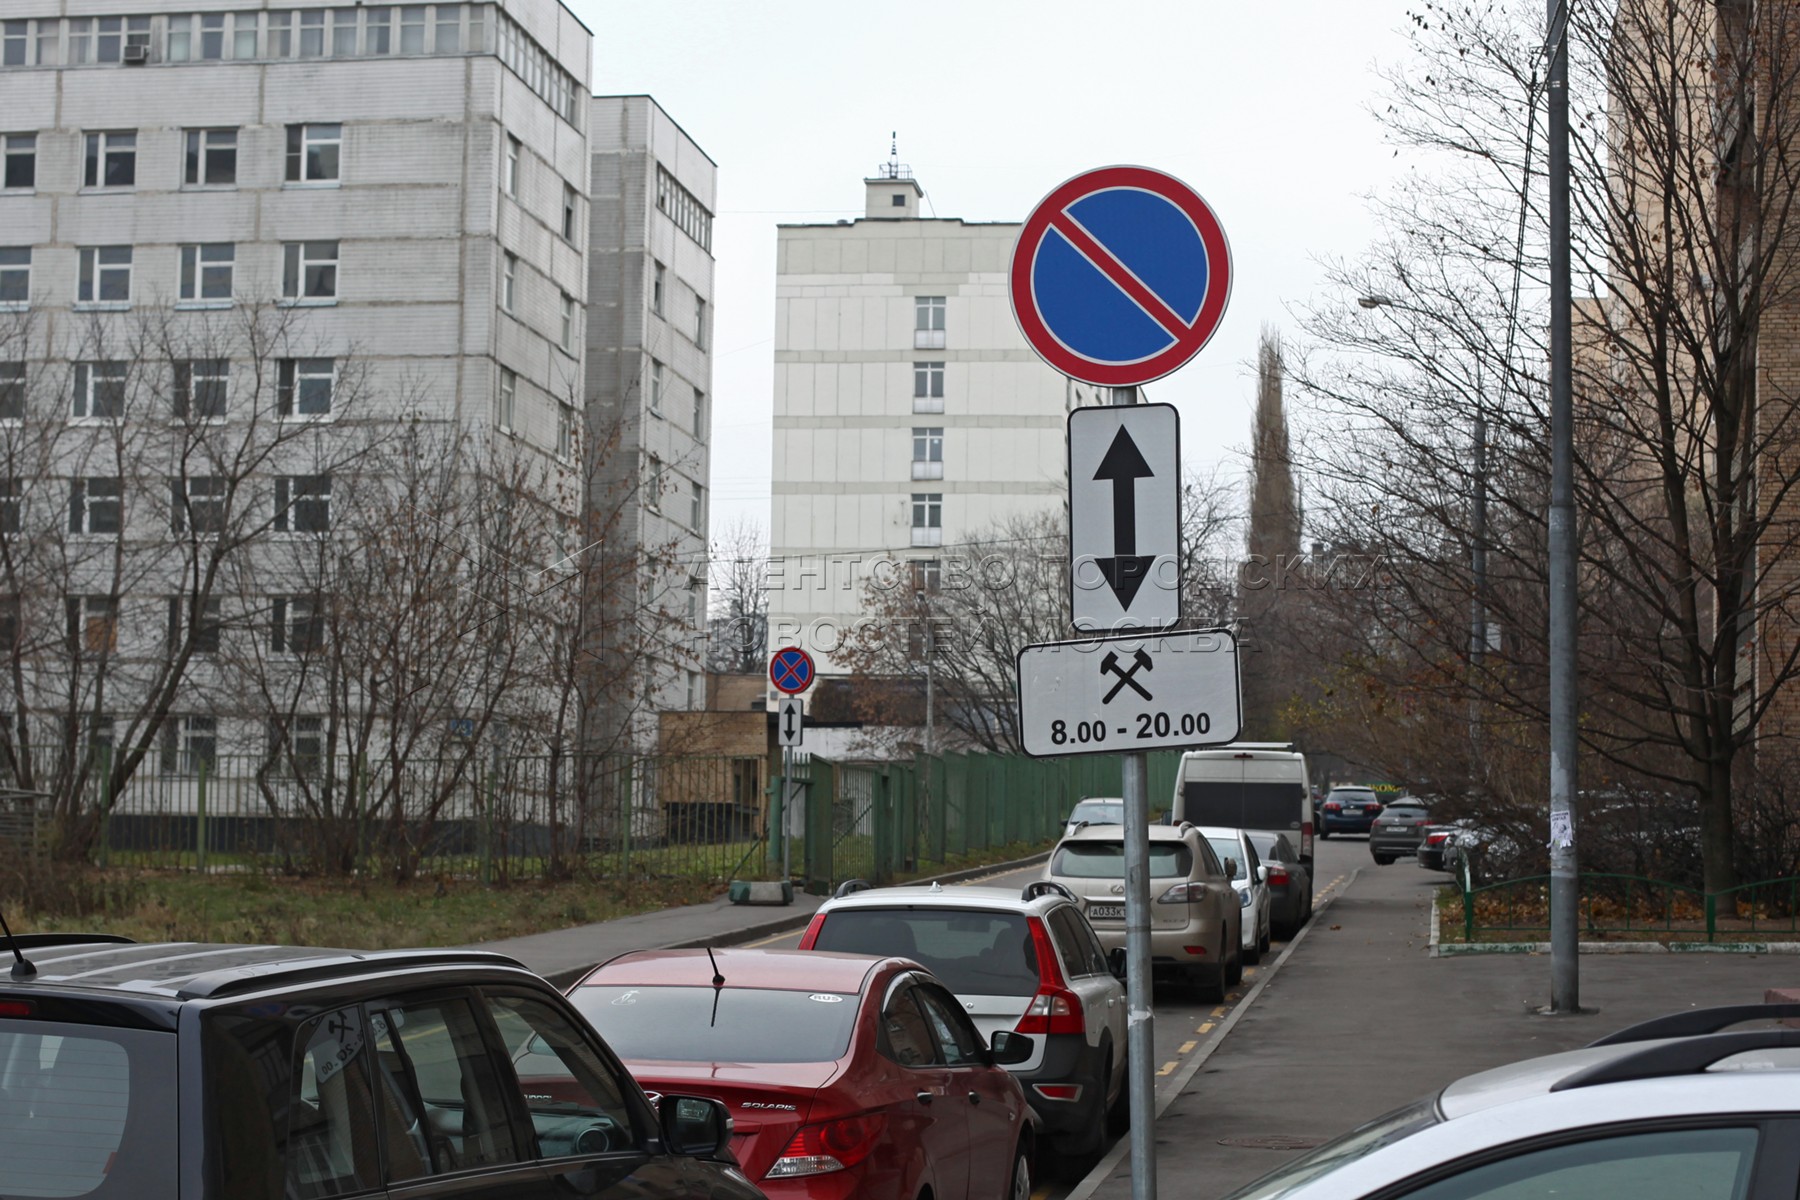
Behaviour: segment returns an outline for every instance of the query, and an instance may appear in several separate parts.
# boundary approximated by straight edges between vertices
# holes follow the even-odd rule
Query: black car
[[[1272,936],[1284,940],[1291,938],[1313,913],[1313,881],[1309,871],[1284,833],[1252,830],[1247,833],[1262,863],[1264,877],[1270,891]]]
[[[1373,860],[1379,865],[1390,865],[1396,857],[1416,854],[1423,839],[1424,828],[1429,822],[1429,815],[1424,801],[1414,797],[1403,797],[1390,802],[1376,819],[1370,830],[1369,845]]]
[[[640,1200],[651,1197],[757,1200],[730,1153],[731,1119],[717,1100],[667,1094],[654,1106],[586,1022],[551,985],[503,955],[461,950],[363,952],[280,946],[134,943],[109,936],[51,934],[0,938],[0,967],[12,959],[11,979],[0,979],[0,1195],[142,1200],[297,1200],[365,1194],[456,1200]],[[528,1044],[540,1056],[529,1093],[512,1070],[513,1055]],[[545,1061],[561,1064],[546,1086]]]
[[[1320,838],[1327,838],[1334,833],[1367,833],[1382,810],[1382,803],[1373,790],[1367,787],[1333,787],[1320,808],[1318,825]]]

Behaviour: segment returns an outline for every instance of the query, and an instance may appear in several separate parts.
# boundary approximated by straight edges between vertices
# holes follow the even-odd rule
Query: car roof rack
[[[854,878],[843,882],[834,890],[832,898],[837,899],[846,897],[860,891],[873,889],[875,885],[866,879]]]
[[[1701,1073],[1720,1061],[1738,1054],[1767,1049],[1800,1048],[1800,1029],[1783,1028],[1696,1036],[1645,1047],[1576,1072],[1558,1081],[1548,1090],[1558,1092],[1604,1084]]]
[[[1060,883],[1048,880],[1037,880],[1026,884],[1021,893],[1021,900],[1028,902],[1047,894],[1057,894],[1073,902],[1078,900],[1072,890]]]
[[[9,951],[14,948],[25,950],[59,946],[93,944],[135,944],[135,939],[123,935],[99,933],[56,932],[14,934],[10,939],[0,937],[0,951]]]
[[[1717,1033],[1733,1025],[1755,1020],[1800,1018],[1800,1003],[1761,1003],[1713,1007],[1681,1012],[1632,1025],[1588,1044],[1594,1047],[1623,1044],[1654,1039],[1697,1036]]]
[[[233,994],[312,980],[328,980],[375,969],[458,966],[492,966],[528,969],[515,958],[489,951],[445,949],[383,951],[243,965],[195,975],[178,990],[177,997],[183,1000],[219,998]]]

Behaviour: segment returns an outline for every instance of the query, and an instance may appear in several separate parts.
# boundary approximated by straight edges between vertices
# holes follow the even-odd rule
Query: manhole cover
[[[1231,1147],[1272,1150],[1300,1150],[1314,1148],[1321,1144],[1321,1139],[1303,1135],[1272,1134],[1268,1135],[1252,1135],[1229,1137],[1218,1139],[1218,1144]]]

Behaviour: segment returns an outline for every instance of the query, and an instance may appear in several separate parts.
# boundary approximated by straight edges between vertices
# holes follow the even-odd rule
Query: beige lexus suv
[[[1191,825],[1149,825],[1149,869],[1151,889],[1151,954],[1154,973],[1185,978],[1205,999],[1218,999],[1241,979],[1243,962],[1240,939],[1242,914],[1231,877],[1206,839]],[[1060,840],[1051,856],[1044,877],[1066,887],[1079,898],[1092,927],[1107,950],[1125,946],[1124,849],[1122,826],[1087,826]]]

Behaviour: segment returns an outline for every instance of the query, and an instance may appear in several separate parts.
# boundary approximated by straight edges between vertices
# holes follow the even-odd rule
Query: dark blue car
[[[1335,787],[1328,794],[1320,810],[1320,837],[1328,837],[1334,833],[1368,833],[1383,806],[1372,789],[1364,787]]]

